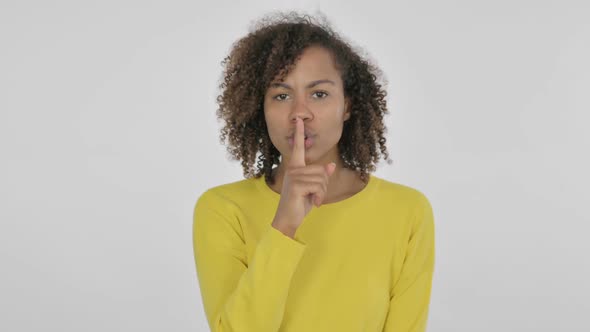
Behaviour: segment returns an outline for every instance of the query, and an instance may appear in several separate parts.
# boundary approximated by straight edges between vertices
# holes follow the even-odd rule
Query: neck
[[[343,167],[341,160],[335,160],[336,167],[333,173],[329,178],[327,195],[325,200],[330,201],[332,197],[336,197],[340,195],[344,192],[346,192],[353,188],[361,182],[357,172]],[[274,182],[272,187],[276,192],[281,193],[284,176],[286,170],[284,165],[281,163],[272,171]]]

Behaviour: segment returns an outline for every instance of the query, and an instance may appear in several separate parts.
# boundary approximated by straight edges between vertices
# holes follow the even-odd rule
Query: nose
[[[307,119],[313,118],[313,114],[312,113],[308,107],[305,101],[296,101],[293,105],[290,117],[291,122],[295,123],[297,117],[301,118],[304,122]]]

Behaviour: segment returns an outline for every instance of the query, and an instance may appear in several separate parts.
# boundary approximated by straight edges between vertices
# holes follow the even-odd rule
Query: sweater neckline
[[[365,200],[373,193],[379,179],[379,178],[371,174],[368,174],[368,183],[358,192],[351,196],[336,202],[323,204],[318,208],[314,207],[313,210],[317,209],[320,210],[330,210],[336,208],[341,209],[356,204],[357,202]],[[264,175],[254,179],[255,184],[259,191],[268,199],[278,204],[281,195],[272,190],[265,181]]]

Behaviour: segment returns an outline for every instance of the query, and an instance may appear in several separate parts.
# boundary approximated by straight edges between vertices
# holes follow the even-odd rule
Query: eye
[[[280,98],[283,96],[289,96],[286,94],[279,94],[275,96],[274,95],[273,99],[281,101],[286,99]]]
[[[328,94],[326,92],[322,91],[317,91],[312,94],[317,96],[317,94],[323,95],[323,97],[318,97],[321,99],[325,98]]]

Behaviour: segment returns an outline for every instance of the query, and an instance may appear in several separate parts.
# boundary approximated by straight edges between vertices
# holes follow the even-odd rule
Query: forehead
[[[317,79],[329,78],[334,80],[338,80],[340,74],[335,65],[331,52],[323,47],[314,46],[306,48],[296,61],[294,66],[287,76],[283,79],[286,81],[302,81],[307,81]]]

